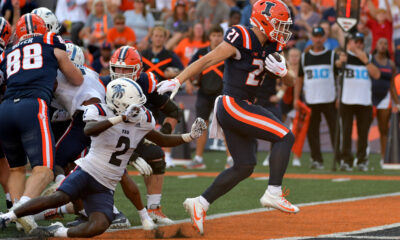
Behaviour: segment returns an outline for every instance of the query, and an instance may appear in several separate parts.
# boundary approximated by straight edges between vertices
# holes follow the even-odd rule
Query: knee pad
[[[239,165],[235,164],[232,168],[235,170],[238,176],[238,178],[243,179],[244,179],[248,177],[253,173],[255,166],[253,165]]]
[[[164,158],[160,159],[158,159],[146,162],[152,167],[153,173],[155,175],[160,175],[165,173],[166,163]]]
[[[139,144],[137,149],[135,151],[141,157],[151,166],[153,170],[153,174],[164,174],[166,165],[164,158],[165,155],[163,150],[159,146],[152,143],[144,142],[140,144]]]

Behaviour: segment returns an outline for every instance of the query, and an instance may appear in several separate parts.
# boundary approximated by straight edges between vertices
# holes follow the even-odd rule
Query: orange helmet
[[[26,13],[28,14],[23,15],[18,21],[16,25],[16,34],[18,38],[19,39],[20,39],[26,35],[37,34],[45,34],[47,30],[46,25],[43,19],[38,16],[38,15],[30,13]]]
[[[125,77],[129,78],[135,81],[139,78],[142,70],[142,64],[141,57],[138,51],[134,47],[128,46],[122,46],[115,51],[111,58],[110,63],[110,71],[111,79],[114,80],[118,78]],[[132,72],[126,73],[115,73],[115,67],[128,69],[132,69]]]
[[[260,0],[253,4],[252,13],[250,19],[252,25],[259,28],[269,39],[269,40],[274,42],[276,41],[285,45],[289,40],[292,34],[289,30],[289,28],[292,23],[290,12],[286,4],[279,0]]]
[[[7,20],[5,18],[1,17],[0,18],[0,47],[6,48],[5,47],[8,43],[10,39],[11,35],[11,26]]]

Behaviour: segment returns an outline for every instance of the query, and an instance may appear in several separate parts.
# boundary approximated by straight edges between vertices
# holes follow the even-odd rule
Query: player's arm
[[[286,75],[283,77],[281,79],[284,85],[285,85],[290,87],[294,85],[295,83],[296,78],[294,72],[289,69]]]
[[[54,48],[54,53],[57,59],[59,66],[59,68],[64,75],[65,75],[67,79],[72,85],[79,86],[83,83],[83,77],[82,73],[70,60],[66,52],[60,49],[56,48]]]
[[[111,127],[113,127],[112,126],[127,120],[127,118],[125,115],[121,115],[119,116],[115,116],[102,121],[87,121],[84,130],[84,134],[87,136],[97,136]]]
[[[191,128],[191,132],[189,133],[182,134],[178,135],[169,135],[153,130],[150,131],[145,137],[145,138],[158,145],[162,147],[172,147],[176,146],[193,141],[195,139],[199,138],[207,128],[207,126],[204,120],[200,118],[197,118],[193,124]]]

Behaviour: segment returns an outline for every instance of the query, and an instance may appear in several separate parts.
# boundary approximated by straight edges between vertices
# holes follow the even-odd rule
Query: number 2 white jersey
[[[74,86],[68,82],[64,74],[58,69],[57,79],[58,85],[54,95],[56,102],[60,105],[66,110],[67,110],[71,117],[75,112],[78,109],[82,110],[82,103],[92,98],[97,98],[104,103],[105,99],[105,86],[103,86],[98,74],[92,70],[83,66],[77,66],[82,72],[84,79],[82,86]],[[57,107],[56,104],[52,106]]]
[[[155,127],[155,121],[150,111],[145,109],[146,113],[139,123],[129,123],[121,122],[111,127],[97,136],[91,138],[91,144],[89,152],[85,157],[78,160],[76,162],[81,168],[106,187],[114,190],[121,178],[126,168],[128,161],[134,150],[145,135]],[[85,106],[85,112],[82,119],[86,122],[93,121],[102,121],[115,116],[112,111],[108,108],[106,104],[92,104],[94,105]]]

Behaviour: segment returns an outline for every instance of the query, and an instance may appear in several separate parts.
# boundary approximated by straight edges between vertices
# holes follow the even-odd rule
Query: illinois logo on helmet
[[[129,46],[122,46],[115,51],[111,58],[110,63],[110,71],[111,79],[114,80],[122,77],[126,77],[135,81],[139,78],[143,67],[141,57],[136,48]]]
[[[292,23],[290,12],[286,4],[279,0],[260,0],[253,4],[252,13],[250,19],[251,24],[259,29],[268,37],[270,41],[277,42],[282,44],[286,44],[289,40],[292,34],[289,30],[289,28]]]
[[[0,18],[0,47],[5,48],[9,41],[11,36],[11,26],[5,18],[1,17]]]
[[[28,13],[22,16],[21,16],[16,25],[16,34],[19,40],[21,40],[21,38],[25,38],[30,37],[33,35],[41,34],[42,35],[46,33],[46,25],[43,19],[37,15],[32,13]]]

